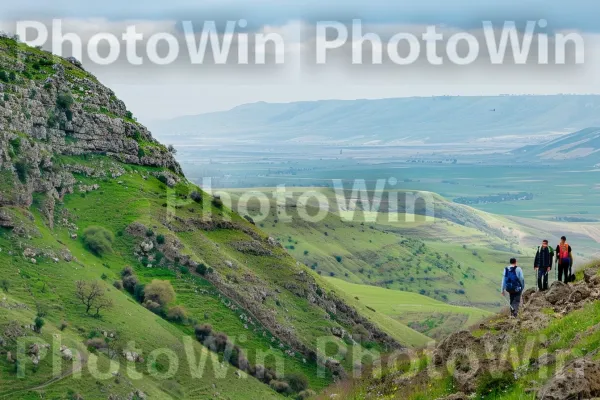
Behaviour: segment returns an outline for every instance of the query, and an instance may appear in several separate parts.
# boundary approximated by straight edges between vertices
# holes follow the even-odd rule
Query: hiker
[[[508,292],[510,296],[510,300],[511,316],[515,318],[517,317],[521,299],[521,295],[525,287],[525,283],[523,271],[517,264],[516,258],[510,258],[510,265],[504,269],[501,290],[503,297]]]
[[[538,290],[543,291],[548,290],[548,275],[552,268],[553,260],[554,257],[553,250],[548,244],[548,240],[543,240],[542,245],[538,247],[534,263],[534,268],[536,272],[538,285]]]
[[[570,281],[572,261],[573,261],[572,253],[572,249],[570,245],[566,242],[566,237],[562,236],[559,244],[556,249],[557,256],[558,270],[558,280],[562,281],[564,275],[564,283],[568,283]]]

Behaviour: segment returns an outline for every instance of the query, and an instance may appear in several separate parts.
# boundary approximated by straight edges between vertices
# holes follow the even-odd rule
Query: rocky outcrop
[[[103,154],[125,163],[167,168],[177,175],[181,175],[181,168],[167,148],[156,141],[145,127],[134,120],[122,101],[116,98],[114,92],[101,84],[91,75],[82,70],[77,64],[32,48],[27,49],[19,48],[8,51],[12,39],[0,38],[0,68],[8,72],[9,82],[0,84],[0,207],[7,205],[30,207],[35,192],[45,194],[43,210],[49,225],[53,224],[54,201],[68,193],[72,193],[76,182],[71,171],[56,162],[55,155],[72,155]],[[45,79],[38,78],[44,70]],[[40,65],[52,68],[40,69]],[[10,224],[3,219],[3,225]]]

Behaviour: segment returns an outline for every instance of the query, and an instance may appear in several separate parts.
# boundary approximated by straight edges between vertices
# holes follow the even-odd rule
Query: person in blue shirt
[[[523,271],[517,264],[516,258],[511,258],[509,266],[504,269],[502,281],[501,292],[504,297],[508,291],[510,298],[511,317],[517,317],[521,299],[521,295],[525,288],[525,281]]]

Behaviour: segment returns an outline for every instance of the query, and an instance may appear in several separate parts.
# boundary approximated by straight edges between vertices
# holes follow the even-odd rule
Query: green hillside
[[[492,311],[500,308],[504,304],[499,292],[499,278],[509,259],[517,254],[522,265],[532,264],[532,250],[519,245],[518,224],[499,217],[477,211],[469,207],[451,203],[435,195],[435,218],[428,220],[422,215],[398,214],[398,221],[390,221],[390,214],[386,212],[371,215],[360,210],[338,212],[333,208],[319,221],[311,222],[301,217],[299,209],[304,207],[309,215],[317,215],[316,203],[300,205],[296,202],[302,192],[314,191],[329,199],[331,204],[335,204],[333,190],[320,188],[287,188],[290,197],[284,206],[272,200],[268,215],[261,217],[259,205],[251,202],[246,207],[258,225],[274,237],[297,259],[323,276],[338,278],[352,283],[372,285],[389,289],[414,292],[446,303],[476,307]],[[235,209],[242,191],[229,191]],[[272,190],[261,189],[269,198]]]
[[[30,398],[74,399],[209,398],[231,399],[296,397],[306,398],[344,376],[353,366],[352,352],[340,356],[329,347],[354,346],[389,352],[403,346],[336,295],[327,281],[293,259],[274,239],[224,205],[220,198],[211,196],[187,181],[174,157],[175,150],[157,142],[110,89],[103,86],[75,60],[62,59],[7,38],[0,38],[0,379],[0,396],[11,399]],[[318,346],[325,339],[328,347]]]

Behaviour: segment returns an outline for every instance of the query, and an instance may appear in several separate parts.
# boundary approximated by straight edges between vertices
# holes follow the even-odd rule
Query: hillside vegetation
[[[6,398],[51,398],[64,399],[216,398],[231,399],[295,397],[304,398],[345,376],[354,364],[351,354],[340,354],[318,344],[324,339],[329,346],[362,346],[385,352],[403,346],[338,297],[326,281],[290,257],[278,242],[185,179],[173,155],[174,149],[158,143],[115,95],[84,70],[76,60],[65,60],[6,38],[0,38],[0,310],[0,396]]]

